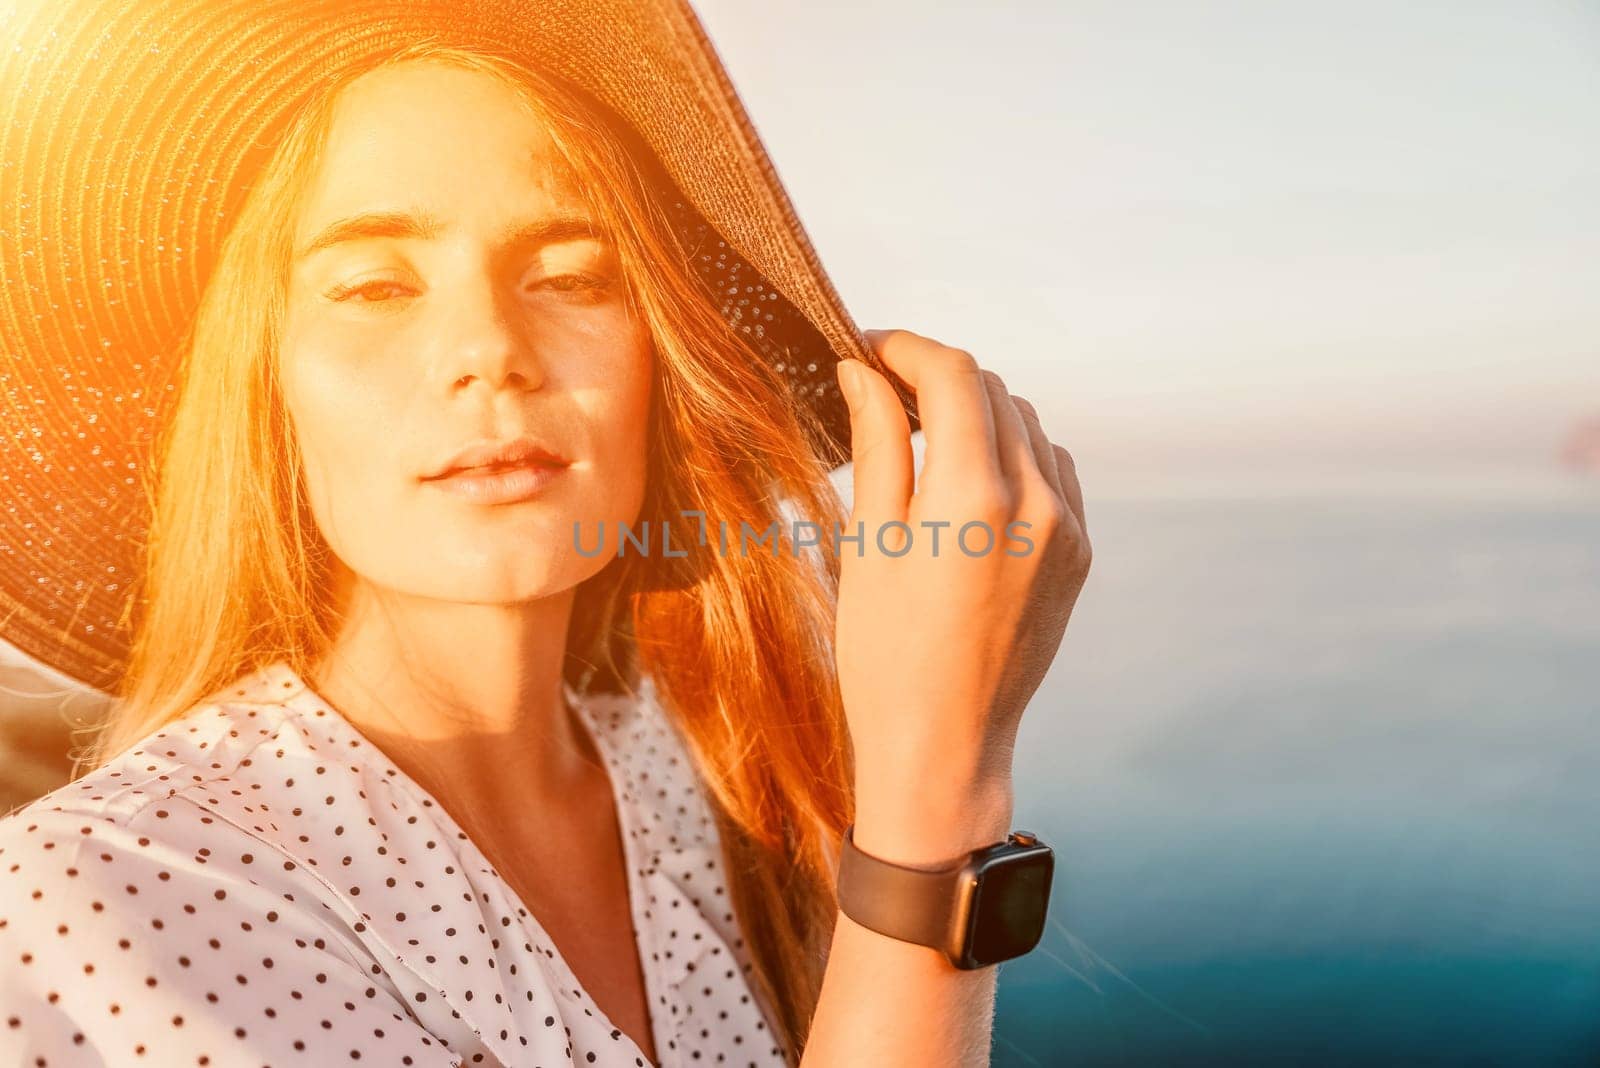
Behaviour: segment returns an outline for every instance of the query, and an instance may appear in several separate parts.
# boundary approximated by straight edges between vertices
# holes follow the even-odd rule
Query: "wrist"
[[[946,866],[974,850],[1003,840],[1010,829],[1014,805],[1014,787],[1009,778],[997,781],[974,781],[935,788],[926,780],[909,789],[878,779],[857,787],[853,842],[863,853],[900,866],[932,868]]]

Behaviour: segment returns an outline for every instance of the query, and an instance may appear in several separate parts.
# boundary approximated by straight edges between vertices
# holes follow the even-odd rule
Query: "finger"
[[[1076,474],[1075,463],[1069,452],[1059,444],[1051,447],[1055,454],[1058,470],[1068,506],[1078,521],[1080,529],[1087,535],[1087,527],[1085,518],[1082,491]]]
[[[923,476],[941,483],[964,485],[975,479],[998,479],[1000,474],[992,412],[980,367],[971,355],[904,330],[871,330],[863,332],[883,362],[915,392],[925,441]]]
[[[898,395],[886,377],[858,359],[845,359],[836,364],[836,374],[850,413],[853,480],[852,518],[865,521],[871,527],[891,521],[905,522],[914,485],[915,471],[909,423]]]
[[[1023,396],[1012,395],[1012,400],[1021,415],[1028,434],[1036,465],[1056,496],[1065,503],[1065,496],[1055,455],[1048,437],[1043,428],[1035,406]]]
[[[1043,478],[1037,467],[1027,429],[999,373],[987,369],[982,372],[990,402],[992,419],[996,433],[996,448],[1002,474],[1009,488],[1010,500],[1018,502],[1044,485]]]

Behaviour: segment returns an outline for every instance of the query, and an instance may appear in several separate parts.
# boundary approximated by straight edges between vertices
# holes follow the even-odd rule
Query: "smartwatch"
[[[908,868],[874,858],[854,847],[853,824],[844,833],[837,882],[838,907],[854,922],[898,940],[940,949],[957,969],[971,970],[1021,956],[1037,946],[1044,929],[1054,865],[1054,852],[1029,831],[1012,831],[1004,841],[975,850],[939,869]]]

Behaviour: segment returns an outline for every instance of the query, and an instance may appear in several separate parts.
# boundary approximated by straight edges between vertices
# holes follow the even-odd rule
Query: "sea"
[[[1600,479],[1553,470],[1163,480],[1108,486],[1081,470],[1094,563],[1054,666],[1027,709],[1018,743],[1016,825],[1039,833],[1057,854],[1047,933],[1036,951],[1000,965],[993,1065],[1600,1065]]]
[[[1079,461],[1094,563],[1053,667],[1028,707],[1018,738],[1016,826],[1037,832],[1057,855],[1047,931],[1035,951],[999,965],[993,1066],[1460,1065],[1600,1066],[1600,478],[1537,469],[1108,476]]]

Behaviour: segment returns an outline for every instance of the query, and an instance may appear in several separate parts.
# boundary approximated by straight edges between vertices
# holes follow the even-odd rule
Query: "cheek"
[[[616,355],[603,375],[595,378],[588,388],[590,416],[595,435],[596,468],[616,507],[626,510],[635,509],[642,503],[646,474],[649,420],[652,406],[655,371],[652,347],[645,338]]]
[[[311,509],[325,538],[335,548],[350,546],[368,536],[367,526],[382,523],[384,481],[371,477],[373,470],[385,470],[395,422],[392,405],[385,400],[381,385],[352,374],[349,363],[320,352],[301,350],[286,355],[282,372],[285,398],[304,467],[305,483]]]

